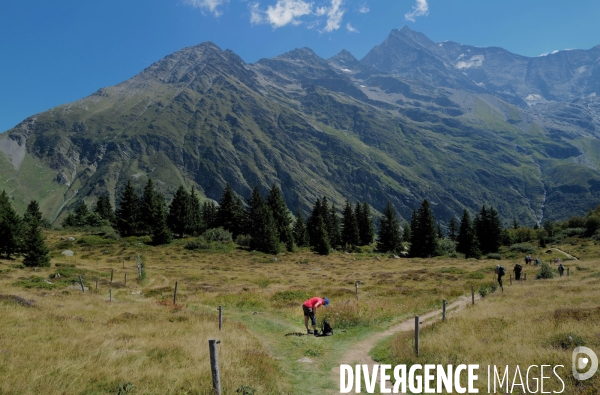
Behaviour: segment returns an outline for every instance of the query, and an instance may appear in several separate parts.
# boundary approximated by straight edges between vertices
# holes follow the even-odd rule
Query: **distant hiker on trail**
[[[530,262],[530,258],[528,254],[524,259],[526,264],[529,264]]]
[[[558,267],[558,271],[560,276],[562,277],[565,269],[562,263],[560,263]]]
[[[515,274],[515,279],[516,281],[520,281],[521,271],[522,273],[522,267],[520,264],[516,264],[514,267],[513,271]]]
[[[502,277],[505,275],[506,271],[504,267],[499,265],[498,264],[495,270],[495,273],[498,275],[497,280],[503,292],[503,290]]]
[[[536,266],[540,264],[540,261],[538,257],[536,257],[535,260],[535,264]]]
[[[308,334],[313,334],[318,335],[318,332],[316,328],[316,321],[315,312],[317,308],[323,305],[328,307],[329,303],[329,298],[324,298],[314,297],[309,299],[304,302],[302,307],[303,309],[305,326]],[[310,317],[313,330],[309,330],[308,323]]]

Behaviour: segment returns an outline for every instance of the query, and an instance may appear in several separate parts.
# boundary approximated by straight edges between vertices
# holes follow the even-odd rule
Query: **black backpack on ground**
[[[333,330],[330,324],[327,320],[323,320],[322,325],[322,330],[320,334],[317,336],[332,336],[333,334]]]

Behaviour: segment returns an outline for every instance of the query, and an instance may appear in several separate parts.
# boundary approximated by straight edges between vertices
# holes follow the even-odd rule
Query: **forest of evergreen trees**
[[[325,197],[316,200],[306,219],[298,209],[294,219],[286,205],[281,191],[275,184],[264,197],[257,186],[245,203],[227,184],[218,205],[209,200],[201,204],[194,188],[189,192],[181,185],[168,205],[162,195],[156,192],[151,178],[139,196],[129,181],[118,199],[119,206],[114,210],[107,195],[100,196],[91,211],[83,201],[62,221],[63,228],[111,226],[123,237],[134,236],[150,236],[151,244],[158,245],[170,243],[173,237],[182,238],[187,236],[200,237],[210,230],[218,230],[228,238],[253,250],[276,255],[283,248],[292,251],[297,247],[310,247],[320,254],[328,254],[335,249],[355,250],[360,247],[374,244],[378,252],[417,257],[464,254],[467,259],[497,253],[501,245],[535,241],[542,247],[565,231],[591,237],[600,234],[600,206],[583,217],[573,217],[563,222],[545,221],[541,228],[536,225],[532,228],[520,226],[515,219],[511,227],[503,229],[498,212],[492,207],[483,206],[473,219],[465,208],[460,221],[450,218],[445,231],[435,217],[428,200],[423,200],[419,208],[413,211],[410,222],[402,226],[393,205],[389,201],[381,214],[377,236],[371,208],[366,202],[352,204],[347,200],[341,212]],[[22,219],[14,210],[5,191],[0,196],[0,257],[7,258],[23,255],[25,265],[42,266],[49,264],[48,251],[42,237],[41,228],[50,226],[43,218],[36,201],[30,202]]]
[[[0,195],[0,258],[11,259],[17,256],[24,256],[23,265],[30,267],[46,267],[50,265],[50,260],[49,251],[44,241],[41,229],[45,224],[37,201],[33,200],[29,203],[23,216],[19,216],[13,208],[6,191],[3,191]]]

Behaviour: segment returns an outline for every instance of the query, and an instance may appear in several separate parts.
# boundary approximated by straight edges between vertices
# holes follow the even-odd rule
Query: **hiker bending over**
[[[497,280],[503,292],[502,276],[504,276],[506,272],[505,268],[503,266],[497,265],[495,272],[498,275]]]
[[[315,312],[317,308],[323,305],[328,306],[329,302],[328,298],[313,297],[305,301],[302,306],[304,314],[304,320],[306,329],[308,334],[313,334],[317,335],[318,333],[316,326],[316,321]],[[311,319],[311,323],[314,330],[309,330],[308,323],[309,318]]]
[[[516,281],[520,281],[521,271],[522,273],[522,267],[520,264],[516,264],[513,270],[515,274],[515,279]]]

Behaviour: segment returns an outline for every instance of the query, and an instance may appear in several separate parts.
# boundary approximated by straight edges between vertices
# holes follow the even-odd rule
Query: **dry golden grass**
[[[517,364],[524,373],[529,365],[564,365],[558,372],[566,383],[565,394],[600,394],[600,378],[598,373],[594,378],[582,383],[575,381],[571,373],[571,357],[573,349],[579,345],[584,345],[598,352],[600,347],[600,260],[590,260],[585,262],[570,261],[571,276],[546,280],[534,280],[532,275],[528,281],[505,286],[505,292],[489,296],[457,317],[453,317],[445,323],[439,322],[422,330],[420,336],[420,357],[414,356],[414,337],[412,333],[404,333],[379,346],[375,353],[379,359],[384,359],[395,364],[474,364],[479,364],[482,368],[481,372],[487,371],[487,365],[495,365],[503,370],[508,364],[511,368],[509,376],[512,382]],[[563,385],[556,379],[547,381],[546,390],[560,391]],[[487,390],[487,373],[481,375],[478,388]],[[576,270],[584,264],[589,270]],[[535,388],[535,382],[530,378],[531,388]],[[536,377],[540,377],[538,368]]]
[[[442,299],[452,300],[469,292],[470,287],[493,282],[493,269],[498,261],[489,260],[425,259],[395,259],[374,253],[318,255],[306,250],[272,256],[229,247],[220,252],[189,251],[183,248],[185,241],[177,241],[168,246],[150,247],[133,238],[122,240],[106,240],[99,237],[53,231],[45,234],[52,253],[52,267],[37,270],[12,268],[19,261],[0,261],[0,294],[18,296],[35,302],[35,307],[27,307],[7,299],[0,300],[0,378],[0,394],[115,394],[119,385],[131,382],[136,394],[209,394],[211,385],[207,342],[210,337],[223,340],[219,346],[221,373],[225,394],[234,393],[241,385],[249,385],[261,394],[300,393],[322,393],[323,388],[335,388],[329,372],[343,349],[351,346],[353,342],[398,321],[439,307]],[[318,310],[319,318],[328,316],[339,334],[326,343],[310,338],[283,337],[284,333],[304,330],[300,305],[304,298],[315,295],[330,297],[331,308]],[[147,279],[138,282],[135,261],[136,254],[141,255],[146,267]],[[216,308],[224,305],[224,332],[218,333]],[[80,273],[89,292],[82,293],[78,285],[71,286],[70,280]],[[300,366],[295,360],[308,355],[315,363],[311,366]],[[171,305],[176,281],[178,285],[177,308]],[[359,303],[355,299],[355,281],[365,282],[359,286]],[[65,248],[75,251],[73,258],[60,255]],[[57,270],[66,275],[58,279],[50,278]],[[108,289],[112,289],[113,303],[108,303]],[[74,235],[76,242],[59,240]],[[111,268],[114,272],[114,283],[110,283]],[[98,291],[94,290],[96,277],[99,281]],[[540,317],[548,312],[540,307]],[[501,261],[508,269],[512,263]],[[563,291],[556,290],[559,300]]]

